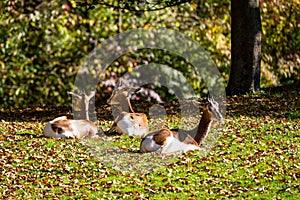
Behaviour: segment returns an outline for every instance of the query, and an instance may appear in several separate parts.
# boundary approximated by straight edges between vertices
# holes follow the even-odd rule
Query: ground
[[[0,173],[0,196],[6,199],[39,198],[66,199],[70,197],[86,199],[96,198],[101,199],[126,198],[131,199],[204,199],[236,198],[255,199],[300,199],[300,155],[299,151],[300,137],[299,125],[300,119],[300,88],[298,84],[293,86],[266,89],[256,94],[249,95],[228,97],[226,103],[227,107],[226,122],[218,134],[219,138],[206,154],[200,151],[190,152],[170,158],[158,158],[149,154],[141,156],[138,151],[140,139],[124,136],[112,136],[109,142],[120,150],[109,158],[110,153],[98,155],[97,151],[104,151],[92,143],[73,139],[50,139],[42,136],[42,130],[46,122],[61,114],[72,118],[71,108],[65,107],[0,110],[0,129],[2,133],[0,137],[0,165],[2,169]],[[111,110],[107,105],[97,109],[99,124],[103,129],[107,129],[112,123]],[[167,125],[173,128],[178,126],[180,120],[176,114],[178,106],[175,102],[166,104],[168,113]],[[143,105],[136,108],[142,108],[148,105]]]

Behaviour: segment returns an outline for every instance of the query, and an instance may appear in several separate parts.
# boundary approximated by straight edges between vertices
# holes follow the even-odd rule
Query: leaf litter
[[[122,198],[134,198],[138,199],[161,198],[173,199],[180,198],[190,199],[205,198],[244,198],[287,199],[299,197],[300,189],[300,156],[299,151],[300,93],[299,88],[281,88],[275,92],[267,91],[252,95],[227,97],[227,119],[217,141],[211,151],[204,155],[198,152],[188,152],[182,155],[176,156],[167,162],[161,161],[161,167],[157,167],[153,160],[153,155],[149,154],[141,157],[138,151],[139,140],[124,136],[115,136],[110,139],[115,141],[116,146],[108,147],[115,151],[115,155],[104,151],[105,145],[86,144],[94,141],[81,141],[70,139],[50,139],[42,137],[42,130],[46,122],[59,114],[71,115],[71,108],[37,108],[18,110],[0,110],[0,120],[0,164],[2,168],[0,175],[0,197],[10,199],[33,198],[54,198],[64,199],[69,197],[86,199],[93,198],[103,199]],[[178,107],[177,102],[168,105],[168,126],[176,126],[176,113],[173,109]],[[105,107],[103,115],[98,117],[100,125],[105,129],[111,125],[112,119],[109,114],[109,110]],[[144,167],[149,167],[149,171],[138,171]],[[100,107],[97,113],[101,113]],[[108,155],[114,155],[110,159]],[[132,168],[128,168],[128,162]]]

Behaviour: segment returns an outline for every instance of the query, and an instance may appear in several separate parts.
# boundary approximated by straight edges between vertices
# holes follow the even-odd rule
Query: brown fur
[[[168,129],[165,128],[163,129],[158,132],[156,133],[158,134],[153,135],[153,140],[154,140],[156,144],[164,146],[165,144],[166,138],[169,137],[173,135],[171,131]]]
[[[59,134],[61,134],[65,132],[66,131],[67,131],[73,132],[74,131],[70,125],[70,124],[69,120],[58,120],[51,124],[51,128],[52,126],[53,131]]]
[[[198,146],[198,143],[189,135],[183,132],[182,131],[179,135],[178,131],[175,130],[177,129],[173,129],[171,130],[167,128],[162,128],[161,130],[148,134],[147,136],[153,135],[153,140],[154,140],[156,144],[161,145],[165,145],[166,138],[171,136],[177,139],[182,142],[186,143],[187,144],[192,144],[196,146]]]

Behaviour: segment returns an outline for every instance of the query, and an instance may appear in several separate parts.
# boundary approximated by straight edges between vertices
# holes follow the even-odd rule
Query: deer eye
[[[59,133],[57,134],[62,134],[64,132],[62,128],[59,127],[57,131]]]

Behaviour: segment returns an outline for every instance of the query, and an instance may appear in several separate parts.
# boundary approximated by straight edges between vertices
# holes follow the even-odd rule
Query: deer
[[[81,94],[75,94],[77,93],[67,91],[67,94],[72,96],[76,98],[77,98],[78,101],[76,102],[75,107],[79,107],[80,113],[80,118],[83,119],[90,120],[89,117],[89,104],[91,100],[95,95],[95,91],[91,91],[89,95],[88,95],[83,91],[81,91]]]
[[[97,138],[98,129],[96,125],[91,121],[87,120],[79,120],[69,119],[68,120],[66,116],[60,116],[49,122],[45,127],[43,133],[46,137],[61,138],[78,138],[76,139],[83,138]]]
[[[197,127],[191,130],[173,129],[163,128],[158,131],[153,131],[155,132],[150,133],[143,138],[140,144],[140,153],[146,153],[153,152],[161,154],[171,154],[179,152],[184,152],[196,150],[200,150],[202,144],[208,135],[210,129],[213,122],[217,120],[223,121],[223,117],[219,110],[219,106],[217,102],[212,98],[208,98],[208,102],[205,106],[201,106],[203,113],[200,121]],[[193,137],[191,136],[196,135]]]
[[[79,100],[79,106],[81,110],[81,114],[80,119],[69,119],[68,120],[66,116],[61,116],[54,119],[47,123],[43,131],[43,135],[47,137],[58,138],[96,138],[100,135],[98,135],[98,131],[99,131],[95,123],[89,120],[89,103],[91,99],[95,94],[95,91],[92,91],[88,96],[84,91],[82,94],[78,94],[71,92],[66,92],[69,94],[73,96]]]
[[[122,81],[119,81],[116,87],[111,96],[108,100],[107,102],[114,108],[116,108],[116,111],[113,110],[113,116],[117,116],[114,121],[113,125],[111,127],[106,133],[106,135],[110,135],[113,131],[117,131],[119,134],[123,134],[133,136],[137,136],[143,138],[149,132],[148,125],[148,120],[146,114],[142,113],[135,113],[130,102],[130,100],[129,96],[130,92],[136,91],[136,89],[133,89],[127,88],[122,85]]]

